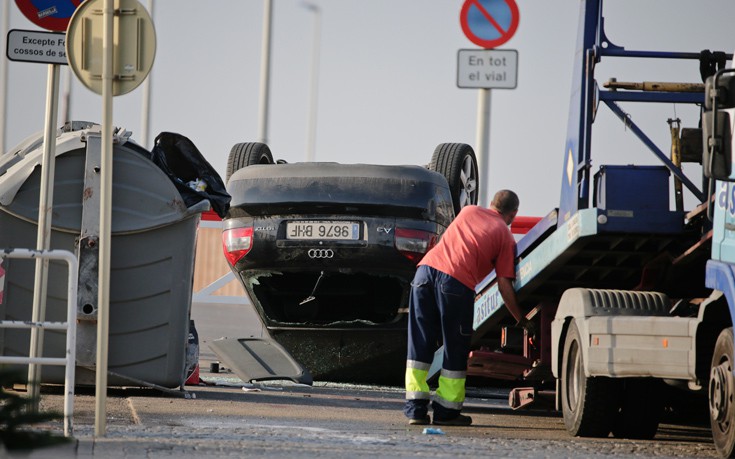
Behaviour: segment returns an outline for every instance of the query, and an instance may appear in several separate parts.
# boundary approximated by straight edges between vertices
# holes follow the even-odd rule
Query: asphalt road
[[[408,426],[401,412],[403,393],[399,388],[338,385],[319,383],[312,387],[289,384],[274,384],[240,387],[241,383],[227,374],[211,375],[205,372],[201,377],[210,383],[220,385],[188,387],[196,399],[175,398],[140,389],[112,390],[108,398],[108,425],[105,437],[93,438],[94,394],[79,394],[76,399],[75,424],[76,442],[70,445],[34,451],[29,457],[125,457],[259,457],[280,458],[303,457],[523,457],[572,458],[605,457],[717,457],[706,426],[689,426],[673,423],[663,424],[656,438],[650,441],[572,438],[566,433],[561,417],[555,412],[543,410],[513,411],[506,407],[503,389],[471,389],[465,411],[475,419],[472,427],[442,427],[443,434],[435,435],[424,434],[424,426]],[[45,394],[43,407],[60,406],[61,395]]]
[[[403,393],[400,388],[347,385],[319,382],[312,387],[280,382],[246,385],[230,372],[210,373],[207,359],[215,358],[207,348],[208,340],[223,336],[236,337],[258,333],[258,324],[244,323],[242,317],[233,317],[242,307],[229,305],[195,312],[202,347],[201,385],[186,388],[195,398],[187,399],[146,389],[110,389],[107,401],[107,428],[104,436],[94,437],[94,392],[81,390],[75,397],[75,440],[70,444],[18,454],[0,450],[0,457],[99,457],[108,458],[209,457],[213,458],[252,457],[284,458],[301,457],[514,457],[580,458],[597,457],[717,457],[707,425],[686,425],[668,418],[652,441],[570,438],[559,413],[544,409],[511,411],[507,406],[507,389],[489,388],[469,388],[465,411],[475,419],[472,427],[442,427],[442,434],[424,434],[424,426],[408,426],[402,413]],[[61,409],[62,394],[52,388],[43,391],[42,409]],[[60,424],[50,423],[39,427],[60,432]]]

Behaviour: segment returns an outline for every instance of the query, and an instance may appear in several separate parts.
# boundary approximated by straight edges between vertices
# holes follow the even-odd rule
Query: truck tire
[[[260,164],[273,164],[273,159],[272,154],[267,144],[256,142],[250,142],[248,143],[239,143],[234,145],[231,149],[228,159],[226,171],[226,180],[227,182],[233,173],[240,169],[251,165]]]
[[[652,439],[656,434],[663,410],[663,401],[661,395],[663,391],[662,383],[659,379],[651,378],[627,378],[621,381],[623,387],[621,404],[619,412],[612,430],[613,435],[617,438],[638,439]]]
[[[709,401],[711,430],[716,448],[722,457],[735,457],[735,378],[733,378],[733,353],[734,349],[733,338],[733,327],[728,327],[721,332],[716,342],[712,359],[709,383]]]
[[[429,169],[440,173],[447,179],[452,197],[455,214],[459,213],[464,206],[478,204],[479,183],[477,159],[471,146],[461,143],[444,143],[437,146],[433,154]]]
[[[576,322],[571,320],[564,343],[562,360],[561,381],[561,395],[563,416],[566,427],[569,433],[575,436],[588,437],[607,437],[611,431],[619,405],[616,398],[618,381],[604,377],[585,377],[580,335]]]

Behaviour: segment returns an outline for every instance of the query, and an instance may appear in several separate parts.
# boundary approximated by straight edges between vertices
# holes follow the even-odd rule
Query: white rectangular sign
[[[476,49],[460,49],[458,53],[457,87],[462,88],[501,89],[515,89],[517,85],[518,57],[518,50]]]
[[[45,32],[13,29],[8,33],[6,54],[8,59],[14,61],[31,62],[51,64],[68,64],[65,50],[66,34],[54,32]]]

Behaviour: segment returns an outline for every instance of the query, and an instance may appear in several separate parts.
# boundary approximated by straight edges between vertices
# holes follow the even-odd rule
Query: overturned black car
[[[395,383],[401,381],[405,362],[407,311],[409,286],[419,259],[434,245],[462,206],[477,203],[478,168],[474,152],[469,145],[454,143],[441,144],[436,148],[429,166],[391,166],[360,164],[275,162],[267,145],[260,143],[241,143],[232,148],[227,165],[227,191],[232,197],[229,211],[223,222],[223,249],[231,268],[241,282],[272,337],[281,344],[318,379],[338,381],[386,382]]]

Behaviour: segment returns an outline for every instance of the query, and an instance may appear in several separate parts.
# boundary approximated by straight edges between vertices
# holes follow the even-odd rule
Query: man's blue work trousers
[[[438,386],[432,405],[435,419],[452,419],[460,413],[465,397],[465,385],[467,364],[472,328],[474,291],[452,277],[431,267],[420,265],[411,284],[409,304],[408,346],[406,376],[406,403],[404,409],[405,415],[410,418],[420,418],[427,415],[430,398],[430,393],[426,378],[436,350],[443,344],[443,364]]]

